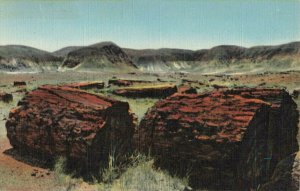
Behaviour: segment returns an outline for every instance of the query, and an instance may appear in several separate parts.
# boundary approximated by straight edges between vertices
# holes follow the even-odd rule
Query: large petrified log
[[[219,189],[235,189],[242,190],[255,189],[269,180],[278,162],[287,156],[298,150],[298,145],[296,140],[298,117],[296,106],[291,97],[286,91],[277,89],[237,89],[233,90],[214,91],[202,94],[175,94],[156,103],[146,114],[140,125],[138,132],[134,135],[137,148],[145,152],[151,151],[155,158],[158,166],[169,170],[173,173],[184,176],[189,175],[191,185],[195,187]]]
[[[29,93],[19,102],[17,107],[11,110],[6,126],[7,130],[7,135],[11,144],[14,148],[41,156],[45,159],[52,159],[59,156],[63,156],[67,158],[69,167],[74,168],[80,173],[89,172],[98,172],[99,168],[106,165],[110,154],[114,156],[116,162],[130,151],[132,138],[135,127],[135,116],[130,112],[128,103],[115,100],[95,95],[79,90],[67,87],[44,85]]]
[[[164,98],[169,96],[177,92],[177,88],[176,85],[152,85],[154,86],[135,87],[120,88],[113,91],[114,94],[127,97],[132,97],[136,98],[139,97],[144,98],[142,97],[160,98]]]

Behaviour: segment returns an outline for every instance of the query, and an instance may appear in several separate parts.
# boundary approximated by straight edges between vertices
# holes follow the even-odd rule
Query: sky
[[[300,41],[300,0],[0,0],[0,45],[17,44],[30,46],[49,51],[54,51],[63,47],[77,45],[88,45],[104,41],[111,41],[123,47],[142,49],[147,48],[180,48],[197,50],[225,44],[249,47],[259,45],[270,45],[286,43],[293,41]]]

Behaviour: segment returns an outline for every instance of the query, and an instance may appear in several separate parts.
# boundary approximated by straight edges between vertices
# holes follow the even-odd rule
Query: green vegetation
[[[131,111],[137,115],[139,121],[141,120],[149,108],[153,106],[159,99],[153,98],[140,98],[138,99],[130,98],[119,96],[116,95],[111,93],[112,89],[104,89],[100,90],[91,90],[87,92],[95,93],[101,95],[107,96],[114,99],[126,102],[128,102],[130,107]]]

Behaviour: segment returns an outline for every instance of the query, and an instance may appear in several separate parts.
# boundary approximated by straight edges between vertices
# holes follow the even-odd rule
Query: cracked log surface
[[[146,152],[150,151],[157,160],[156,165],[162,168],[167,169],[172,173],[183,176],[189,175],[191,185],[196,188],[227,189],[242,190],[255,189],[270,179],[278,162],[298,150],[298,145],[296,140],[298,119],[298,113],[296,106],[291,97],[285,90],[275,89],[236,89],[232,90],[223,90],[200,94],[175,94],[156,103],[146,114],[140,125],[138,132],[134,136],[136,147],[140,150]]]
[[[39,156],[45,160],[52,159],[59,156],[65,156],[68,160],[68,165],[72,168],[76,167],[77,171],[88,172],[97,172],[101,166],[106,165],[109,154],[115,154],[116,162],[131,150],[132,137],[134,132],[136,120],[135,116],[130,112],[128,103],[115,100],[95,95],[76,89],[65,87],[46,85],[40,87],[29,93],[19,102],[17,107],[11,110],[6,126],[7,130],[7,135],[12,146],[16,149],[25,151]]]

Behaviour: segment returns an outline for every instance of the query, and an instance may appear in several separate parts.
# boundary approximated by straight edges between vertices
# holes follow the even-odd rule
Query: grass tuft
[[[164,190],[181,191],[188,187],[188,178],[181,179],[170,175],[168,172],[157,169],[154,166],[154,159],[149,156],[144,155],[139,153],[136,153],[128,157],[128,162],[125,164],[121,164],[117,165],[114,161],[114,157],[112,156],[109,157],[109,163],[107,168],[99,172],[100,174],[101,180],[94,180],[90,185],[94,190],[105,191],[136,191],[140,190],[147,191],[162,191]],[[64,187],[67,191],[76,190],[80,190],[83,184],[87,184],[81,179],[73,178],[72,174],[65,174],[66,162],[66,158],[59,158],[56,162],[54,170],[55,176],[58,183]]]

